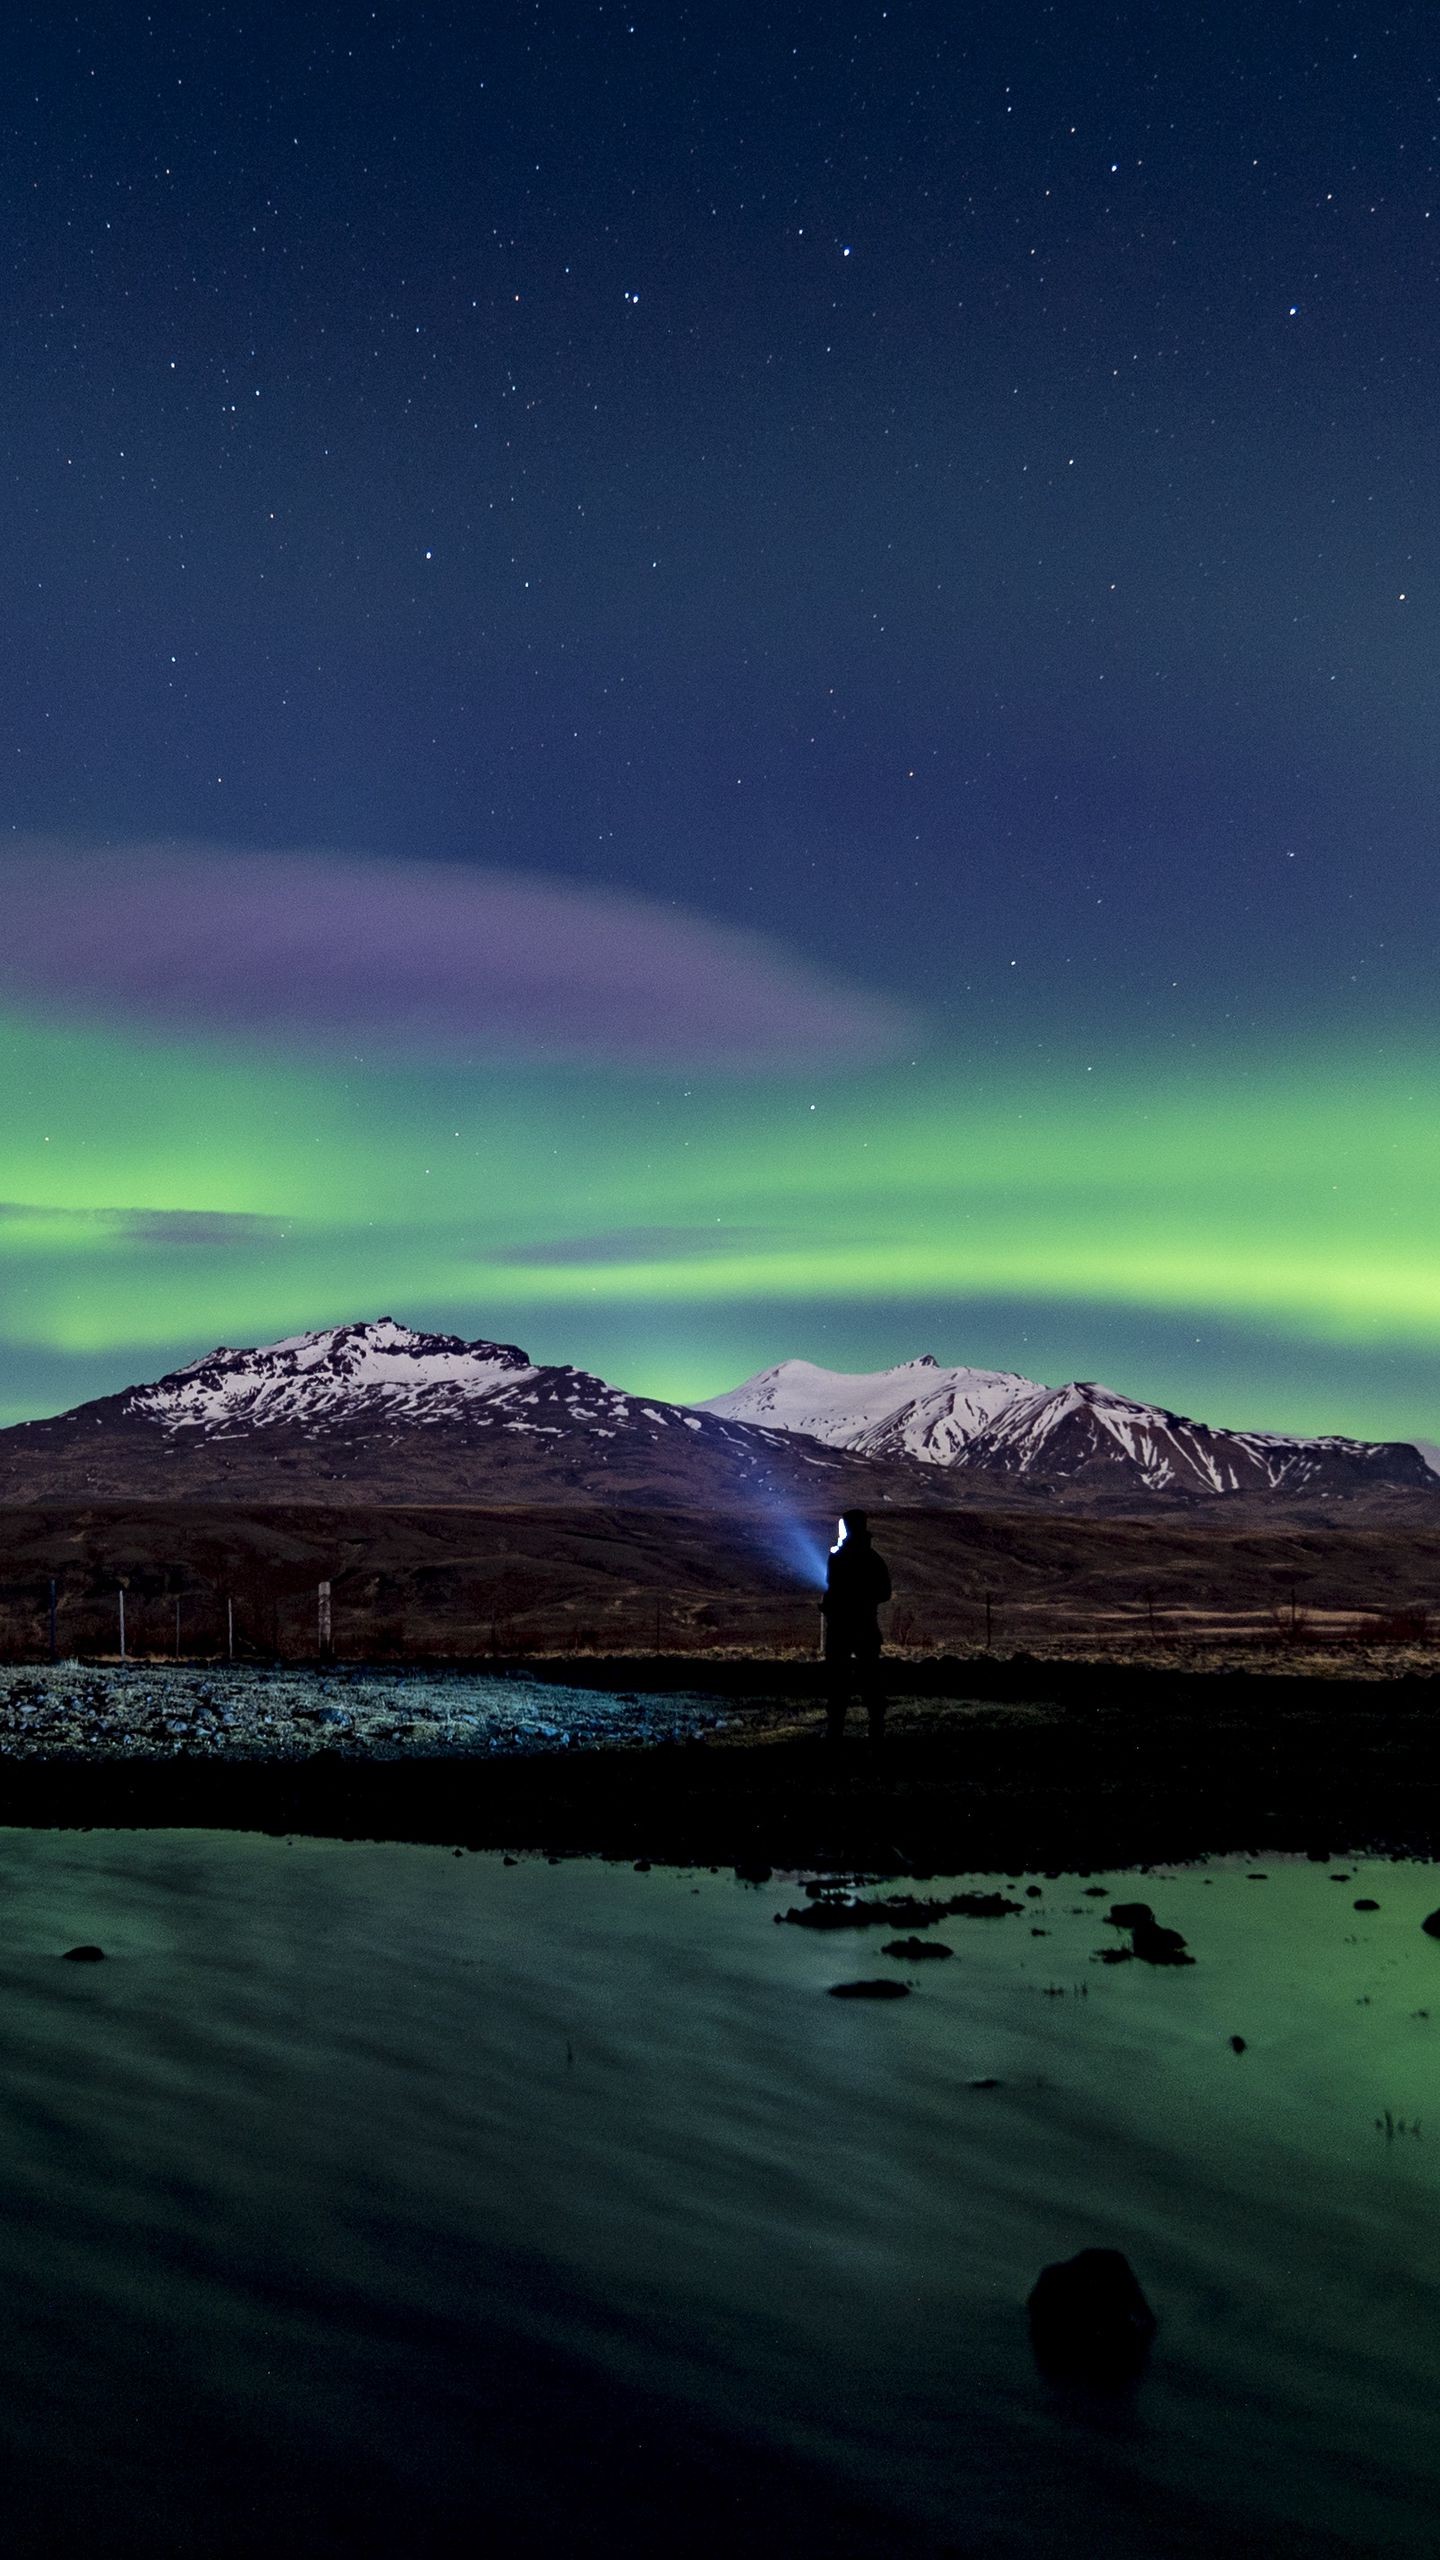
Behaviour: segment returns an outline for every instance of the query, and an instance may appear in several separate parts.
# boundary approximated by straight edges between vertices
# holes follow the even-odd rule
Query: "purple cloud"
[[[71,1208],[0,1200],[0,1225],[19,1223],[64,1234],[78,1231],[118,1236],[129,1242],[164,1247],[232,1248],[268,1244],[291,1233],[292,1221],[262,1213],[106,1207]]]
[[[893,1052],[910,1034],[900,1008],[830,980],[754,935],[627,893],[465,867],[314,853],[273,855],[179,846],[79,850],[24,840],[0,855],[0,994],[85,1015],[114,1014],[190,1035],[216,1029],[304,1043],[521,1060],[753,1071],[841,1066]]]
[[[129,1241],[169,1249],[227,1249],[268,1245],[289,1235],[292,1222],[259,1213],[170,1210],[156,1211],[102,1212]]]
[[[486,1250],[486,1262],[537,1268],[638,1263],[653,1260],[712,1257],[772,1240],[773,1230],[754,1227],[656,1225],[630,1227]]]

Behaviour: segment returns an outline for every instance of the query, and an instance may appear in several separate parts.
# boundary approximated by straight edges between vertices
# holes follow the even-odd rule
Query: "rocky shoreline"
[[[377,1760],[470,1754],[540,1752],[611,1745],[642,1747],[712,1728],[725,1712],[715,1696],[678,1692],[652,1696],[533,1678],[347,1666],[324,1670],[278,1666],[91,1665],[73,1662],[0,1671],[0,1761],[187,1758],[293,1764],[326,1749]]]
[[[82,1673],[62,1664],[42,1677],[61,1692],[54,1722],[23,1711],[41,1676],[14,1671],[0,1685],[0,1826],[215,1828],[420,1841],[525,1854],[883,1875],[1140,1866],[1224,1852],[1440,1855],[1440,1684],[1431,1676],[1383,1682],[1117,1672],[1108,1666],[992,1664],[991,1694],[896,1695],[884,1745],[872,1747],[857,1712],[841,1745],[828,1743],[818,1701],[752,1666],[724,1690],[606,1689],[472,1679],[472,1702],[494,1720],[483,1733],[440,1702],[467,1685],[442,1676],[234,1674],[253,1688],[248,1723],[212,1671],[167,1673],[193,1700],[189,1715],[160,1712],[175,1696],[154,1669]],[[121,1696],[151,1704],[122,1737],[86,1708],[89,1681],[112,1719]],[[288,1684],[308,1714],[278,1715]]]

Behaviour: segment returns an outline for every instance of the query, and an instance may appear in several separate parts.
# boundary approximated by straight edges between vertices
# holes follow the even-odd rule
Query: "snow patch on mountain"
[[[1216,1429],[1088,1381],[1050,1388],[1015,1373],[940,1366],[929,1354],[882,1371],[849,1375],[792,1359],[695,1408],[632,1395],[574,1367],[536,1364],[516,1345],[426,1333],[385,1318],[296,1335],[253,1349],[220,1348],[155,1382],[4,1435],[8,1448],[58,1447],[57,1434],[94,1453],[99,1430],[133,1454],[106,1463],[133,1468],[146,1438],[174,1457],[216,1446],[216,1465],[228,1485],[253,1457],[260,1471],[317,1464],[331,1481],[453,1467],[469,1482],[486,1449],[548,1446],[563,1482],[599,1466],[641,1488],[714,1485],[768,1501],[775,1467],[839,1475],[859,1460],[928,1468],[1050,1492],[1073,1486],[1106,1495],[1349,1494],[1372,1488],[1437,1490],[1440,1448]]]
[[[724,1394],[702,1401],[698,1409],[733,1420],[799,1433],[870,1456],[910,1455],[937,1464],[951,1464],[968,1442],[1020,1399],[1051,1392],[1018,1375],[971,1368],[942,1368],[929,1353],[895,1367],[872,1373],[838,1373],[799,1359],[785,1360]]]
[[[534,1367],[516,1346],[419,1333],[389,1317],[291,1337],[254,1349],[220,1348],[154,1383],[134,1389],[124,1400],[125,1415],[155,1422],[168,1431],[230,1431],[337,1419],[357,1409],[387,1408],[398,1417],[420,1418],[426,1409],[452,1411],[535,1377]]]
[[[1268,1467],[1255,1446],[1262,1436],[1218,1432],[1095,1383],[1074,1381],[1056,1390],[1040,1388],[1017,1399],[960,1453],[959,1463],[1017,1474],[1076,1474],[1110,1466],[1139,1478],[1151,1490],[1201,1490],[1223,1494],[1270,1480]]]
[[[456,1430],[468,1444],[491,1431],[573,1443],[576,1449],[621,1438],[634,1449],[659,1450],[685,1432],[702,1434],[709,1449],[752,1473],[781,1452],[792,1465],[798,1454],[785,1431],[744,1428],[651,1398],[641,1400],[578,1368],[535,1365],[518,1346],[420,1332],[387,1317],[289,1337],[259,1348],[221,1348],[114,1400],[111,1421],[157,1427],[173,1445],[189,1434],[204,1442],[284,1444],[287,1431],[309,1442],[401,1447],[408,1431]],[[70,1420],[105,1420],[94,1408],[80,1408]]]
[[[762,1422],[869,1455],[907,1453],[930,1464],[981,1475],[1190,1495],[1353,1490],[1362,1484],[1432,1485],[1440,1471],[1440,1454],[1410,1443],[1368,1444],[1332,1435],[1306,1438],[1254,1431],[1217,1429],[1089,1381],[1050,1388],[1011,1373],[942,1368],[927,1355],[889,1370],[853,1376],[790,1360],[707,1402],[705,1409],[751,1423]]]

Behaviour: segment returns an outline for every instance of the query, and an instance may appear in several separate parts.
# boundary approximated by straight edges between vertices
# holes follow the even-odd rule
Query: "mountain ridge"
[[[626,1504],[641,1508],[766,1507],[790,1515],[865,1502],[946,1508],[1044,1502],[1076,1508],[1254,1496],[1264,1502],[1440,1492],[1440,1474],[1417,1445],[1218,1429],[1087,1381],[1054,1388],[1012,1372],[942,1367],[928,1352],[888,1370],[849,1375],[792,1359],[693,1407],[633,1394],[567,1364],[535,1362],[516,1344],[426,1333],[382,1316],[246,1348],[222,1345],[160,1378],[0,1432],[0,1499],[199,1499]]]
[[[847,1452],[627,1392],[572,1366],[532,1362],[517,1345],[423,1333],[385,1316],[243,1349],[223,1345],[156,1380],[0,1432],[0,1500],[165,1498],[360,1501],[626,1502],[664,1507],[839,1503],[853,1496],[856,1462]],[[920,1471],[909,1461],[866,1477],[876,1499],[925,1498]]]
[[[1362,1442],[1339,1435],[1290,1435],[1211,1426],[1088,1380],[1053,1388],[1014,1373],[942,1367],[927,1353],[889,1370],[854,1374],[826,1371],[803,1359],[780,1362],[698,1408],[739,1422],[762,1419],[862,1453],[908,1454],[946,1472],[1068,1486],[1127,1483],[1150,1494],[1345,1493],[1377,1485],[1440,1491],[1440,1475],[1418,1442]]]

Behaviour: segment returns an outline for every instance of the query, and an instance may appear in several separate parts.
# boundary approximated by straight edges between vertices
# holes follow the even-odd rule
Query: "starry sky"
[[[566,0],[344,7],[37,10],[10,31],[3,103],[0,700],[0,1421],[57,1408],[229,1343],[375,1314],[512,1341],[657,1394],[702,1395],[784,1355],[870,1368],[915,1355],[1107,1382],[1222,1423],[1440,1437],[1436,962],[1440,61],[1431,11],[1291,0],[1197,12],[1136,5],[662,7]]]

